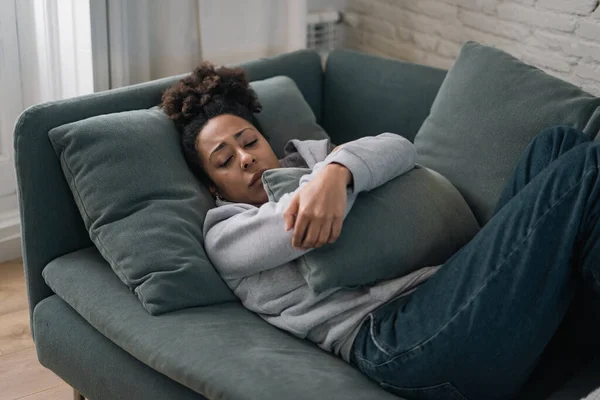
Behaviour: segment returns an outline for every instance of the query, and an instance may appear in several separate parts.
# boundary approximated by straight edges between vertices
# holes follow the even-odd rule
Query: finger
[[[296,196],[294,196],[291,201],[288,207],[284,213],[285,230],[288,231],[294,226],[296,216],[298,212],[299,204],[299,198]]]
[[[331,234],[332,227],[333,221],[334,223],[334,218],[327,218],[329,219],[325,220],[321,228],[318,239],[314,245],[314,248],[319,248],[327,244]]]
[[[341,233],[341,230],[343,222],[342,218],[335,218],[332,224],[331,232],[329,238],[328,243],[334,243],[339,237]]]
[[[300,248],[305,236],[306,231],[308,227],[309,221],[310,220],[301,214],[296,220],[292,240],[292,246],[296,248]]]
[[[322,222],[321,220],[312,220],[308,226],[306,231],[306,235],[301,245],[302,249],[307,249],[314,248],[315,244],[316,243],[320,233]]]

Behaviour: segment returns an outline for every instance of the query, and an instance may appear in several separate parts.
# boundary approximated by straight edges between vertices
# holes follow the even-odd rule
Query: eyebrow
[[[214,154],[223,149],[226,145],[226,143],[225,142],[221,142],[220,144],[215,147],[215,148],[211,153],[209,157],[209,162],[210,160]],[[241,136],[243,132],[249,129],[251,129],[250,127],[246,127],[239,131],[234,134],[233,136],[235,140],[238,140],[240,136]]]

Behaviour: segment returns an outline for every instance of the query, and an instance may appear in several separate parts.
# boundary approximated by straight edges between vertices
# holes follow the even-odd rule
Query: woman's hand
[[[352,175],[347,168],[339,164],[329,164],[310,182],[304,185],[293,197],[290,204],[284,214],[285,228],[288,232],[293,226],[294,230],[291,244],[296,248],[308,249],[321,247],[326,244],[335,242],[340,235],[347,202],[347,187],[352,179]]]

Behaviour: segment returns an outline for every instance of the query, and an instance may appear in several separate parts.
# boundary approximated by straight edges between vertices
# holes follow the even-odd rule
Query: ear
[[[215,197],[217,196],[217,189],[215,185],[211,184],[210,184],[208,188],[210,193]]]

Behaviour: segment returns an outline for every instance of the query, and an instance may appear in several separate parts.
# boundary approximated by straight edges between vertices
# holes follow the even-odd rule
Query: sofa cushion
[[[418,130],[427,116],[437,93],[446,74],[445,70],[375,56],[348,49],[337,49],[328,54],[324,77],[323,110],[322,124],[334,143],[340,144],[366,136],[371,136],[386,132],[393,132],[401,135],[412,142]]]
[[[208,190],[200,185],[189,170],[182,154],[178,134],[173,124],[160,110],[152,109],[102,115],[58,127],[50,131],[49,135],[91,239],[119,277],[139,298],[146,309],[154,315],[187,307],[205,305],[234,300],[234,296],[218,275],[204,252],[202,230],[205,214],[215,204]],[[262,130],[270,135],[278,153],[282,154],[284,145],[290,138],[307,139],[322,139],[327,137],[315,122],[315,117],[293,81],[285,76],[251,83],[264,105],[264,111],[257,118]]]
[[[334,287],[353,287],[406,275],[422,267],[442,264],[476,235],[479,227],[467,203],[449,181],[437,173],[417,165],[414,169],[369,192],[360,193],[344,222],[341,234],[336,242],[311,251],[295,261],[311,289],[318,293]],[[263,177],[263,183],[270,200],[277,201],[285,194],[295,190],[302,175],[310,173],[310,169],[294,168],[282,168],[266,171]]]
[[[43,276],[48,285],[98,331],[120,347],[150,367],[210,399],[255,400],[298,400],[306,398],[340,400],[390,400],[398,398],[381,389],[366,377],[339,358],[325,352],[310,342],[297,338],[270,325],[236,302],[187,309],[152,317],[111,271],[109,266],[94,247],[63,256],[53,261],[44,269]]]
[[[163,400],[167,399],[186,400],[207,400],[207,398],[159,373],[135,358],[112,342],[88,323],[71,307],[55,294],[40,301],[33,312],[32,329],[35,333],[36,353],[41,364],[59,376],[63,380],[83,394],[86,399],[131,400]],[[49,399],[42,395],[37,399]],[[93,365],[93,376],[89,371]]]
[[[521,153],[536,134],[545,128],[558,124],[571,125],[595,137],[600,127],[600,100],[576,87],[522,62],[502,51],[467,41],[446,77],[431,108],[431,112],[420,129],[415,139],[415,145],[419,155],[418,162],[441,173],[455,185],[468,202],[481,225],[490,219],[504,185],[510,177]]]
[[[317,140],[330,138],[321,127],[317,124],[315,115],[292,79],[284,76],[278,76],[262,81],[252,82],[251,85],[257,93],[263,108],[261,112],[255,115],[262,131],[269,136],[269,142],[275,153],[281,159],[284,155],[284,148],[291,139],[308,140]]]

